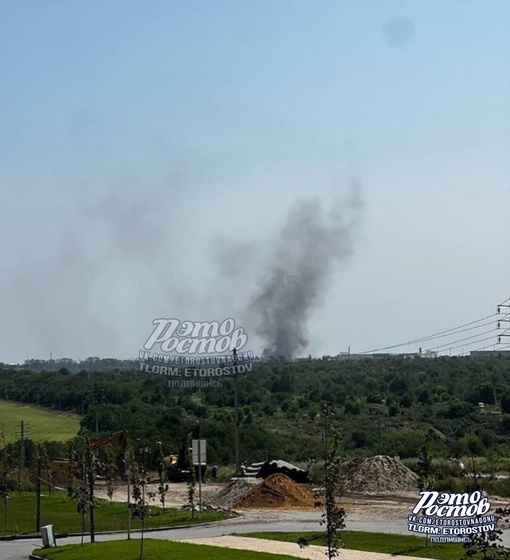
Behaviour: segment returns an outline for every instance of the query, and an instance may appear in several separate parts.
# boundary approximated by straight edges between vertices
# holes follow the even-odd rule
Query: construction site
[[[307,482],[297,482],[295,478],[302,480],[302,471],[296,468],[293,474],[286,466],[270,468],[270,462],[261,463],[257,473],[249,472],[246,476],[233,477],[230,482],[219,483],[206,476],[201,485],[201,503],[196,502],[194,508],[228,511],[234,514],[258,519],[271,518],[271,512],[287,513],[309,511],[314,511],[319,517],[322,505],[320,496],[323,488]],[[342,472],[342,487],[339,491],[338,500],[347,512],[363,518],[386,519],[405,519],[411,503],[416,502],[418,476],[412,471],[395,459],[387,456],[375,456],[367,459],[355,459],[346,463]],[[165,502],[168,507],[189,509],[189,488],[186,482],[170,483]],[[110,499],[120,502],[128,502],[127,485],[126,481],[117,481]],[[159,483],[155,480],[147,485],[146,494],[156,496]],[[105,485],[99,480],[96,490],[98,497],[108,498]],[[158,499],[154,498],[153,505],[158,505]],[[267,470],[277,471],[266,475]],[[263,476],[257,476],[261,471]]]

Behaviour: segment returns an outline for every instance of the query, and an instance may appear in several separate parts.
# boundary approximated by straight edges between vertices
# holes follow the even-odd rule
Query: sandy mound
[[[364,459],[357,458],[350,461],[343,466],[343,480],[346,492],[377,493],[409,492],[417,491],[417,486],[418,476],[412,471],[397,461],[387,456],[380,455]]]
[[[230,509],[256,486],[261,483],[260,479],[250,478],[238,478],[233,480],[212,499],[208,500],[210,504],[217,507],[228,508]]]
[[[288,476],[281,474],[273,474],[266,478],[264,482],[254,488],[234,505],[234,507],[250,509],[279,508],[299,507],[304,508],[313,508],[315,502],[313,494],[309,489],[298,484],[291,480]]]

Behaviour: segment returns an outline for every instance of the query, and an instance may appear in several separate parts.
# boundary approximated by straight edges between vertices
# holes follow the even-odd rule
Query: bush
[[[308,467],[308,472],[310,483],[317,486],[324,484],[324,461],[315,462]]]
[[[216,482],[221,483],[230,482],[230,481],[235,474],[236,468],[235,466],[231,465],[226,465],[228,466],[223,466],[219,467],[217,475]]]

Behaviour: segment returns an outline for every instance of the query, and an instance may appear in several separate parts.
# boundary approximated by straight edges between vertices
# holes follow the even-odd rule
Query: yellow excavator
[[[115,463],[117,467],[117,471],[120,477],[124,479],[125,471],[125,466],[124,457],[128,439],[128,430],[124,430],[102,437],[91,439],[89,445],[91,450],[98,449],[111,444],[115,454]],[[53,485],[58,486],[64,486],[68,475],[69,459],[56,459],[51,462],[51,480]],[[79,461],[76,461],[75,466],[79,466]]]

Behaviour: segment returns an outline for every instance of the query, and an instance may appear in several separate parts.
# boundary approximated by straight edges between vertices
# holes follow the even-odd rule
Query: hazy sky
[[[0,278],[0,361],[13,362],[32,357],[130,357],[137,355],[158,317],[205,320],[233,317],[250,324],[247,309],[262,280],[268,256],[289,213],[301,201],[318,196],[324,213],[356,183],[365,208],[353,233],[351,255],[334,262],[307,324],[312,355],[379,348],[442,330],[494,313],[496,304],[510,296],[510,3],[506,0],[399,0],[254,0],[248,1],[0,0],[0,236],[2,263]],[[260,352],[261,343],[252,335],[250,348]]]

